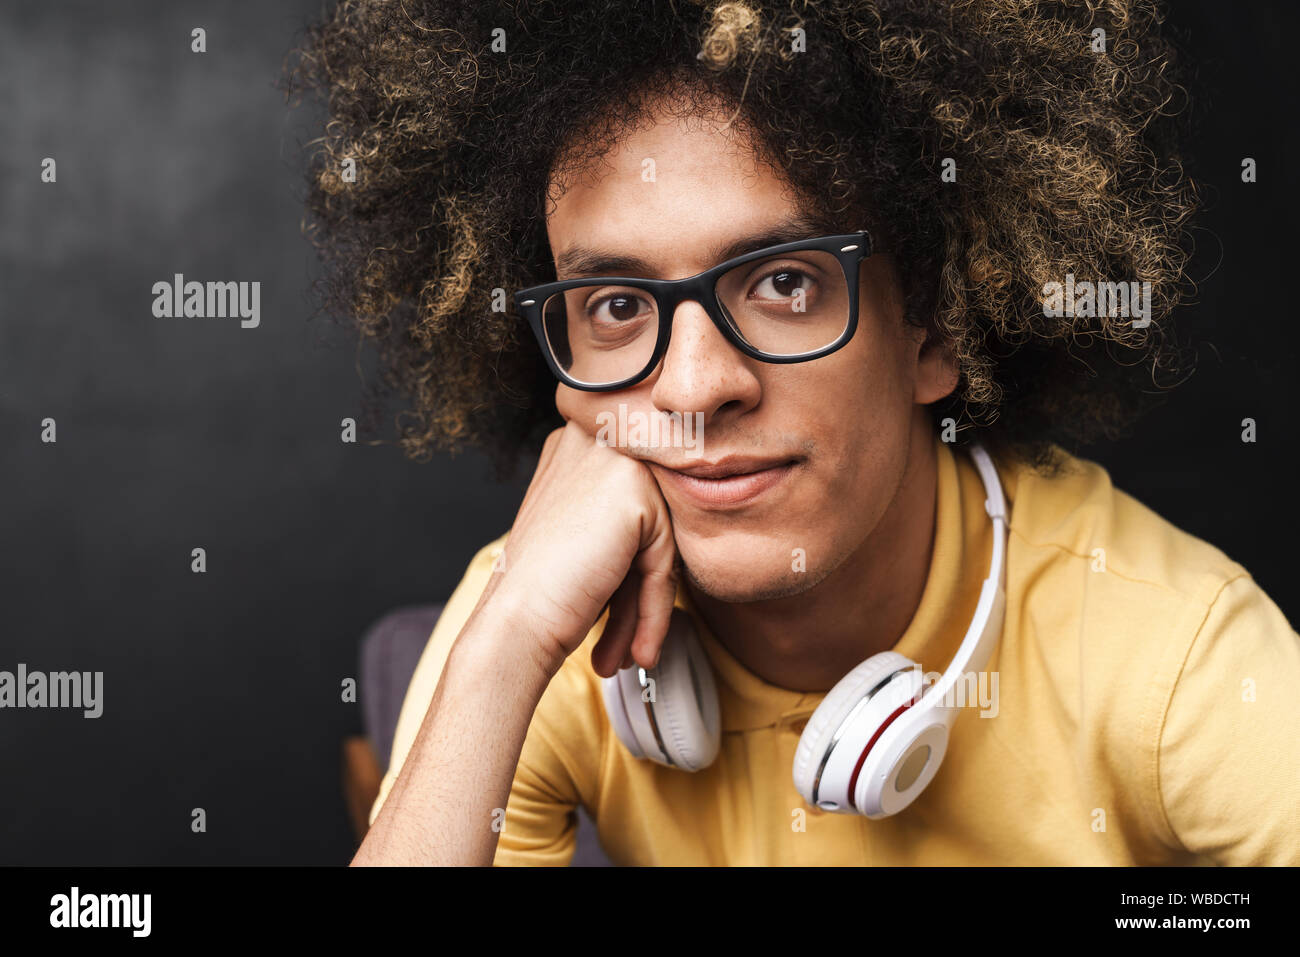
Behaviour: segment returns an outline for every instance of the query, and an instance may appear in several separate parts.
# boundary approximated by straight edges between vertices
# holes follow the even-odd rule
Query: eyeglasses
[[[676,306],[685,300],[699,302],[723,336],[746,356],[768,363],[797,363],[819,358],[840,349],[854,336],[858,318],[859,265],[873,250],[866,230],[775,245],[728,260],[694,276],[673,280],[621,277],[584,277],[537,285],[514,293],[516,310],[528,320],[551,369],[564,384],[583,391],[600,392],[628,388],[647,377],[667,351]]]

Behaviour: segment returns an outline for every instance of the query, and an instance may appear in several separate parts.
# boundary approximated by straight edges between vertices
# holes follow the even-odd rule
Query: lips
[[[702,463],[676,468],[658,465],[651,466],[661,485],[666,485],[699,507],[709,509],[735,508],[752,504],[787,481],[798,465],[798,459],[760,459],[748,457],[728,457],[712,463]]]

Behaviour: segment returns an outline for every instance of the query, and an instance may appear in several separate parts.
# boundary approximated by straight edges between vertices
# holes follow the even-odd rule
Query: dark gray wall
[[[95,864],[194,863],[342,863],[352,847],[339,790],[339,739],[357,728],[357,706],[340,702],[340,680],[356,673],[357,639],[372,620],[395,605],[444,599],[475,549],[508,528],[524,484],[495,485],[477,457],[411,465],[395,448],[341,444],[338,420],[360,413],[350,340],[309,316],[313,255],[300,234],[300,142],[312,135],[271,84],[314,2],[8,3],[0,16],[0,668],[105,671],[105,715],[93,721],[65,711],[0,711],[0,863]],[[1203,243],[1209,261],[1200,304],[1186,318],[1205,331],[1198,374],[1129,440],[1094,450],[1121,486],[1243,563],[1297,622],[1293,386],[1297,357],[1289,284],[1296,279],[1294,222],[1291,28],[1260,3],[1226,16],[1219,2],[1177,2],[1174,22],[1191,30],[1208,109],[1195,157],[1212,190]],[[153,318],[151,285],[179,271],[191,279],[261,281],[261,323]],[[1259,159],[1261,183],[1243,187],[1237,175],[1242,155]],[[1258,419],[1259,443],[1242,445],[1239,421]],[[190,29],[208,29],[208,53],[190,53]],[[43,156],[57,158],[58,183],[39,182]],[[190,549],[207,549],[208,573],[190,573]],[[208,833],[190,832],[191,808],[207,809]],[[58,444],[40,442],[40,421],[57,419]]]
[[[57,3],[6,4],[0,19],[0,68],[4,72],[0,356],[0,669],[104,671],[105,713],[93,721],[63,710],[0,710],[0,863],[335,863],[347,859],[352,848],[339,785],[339,740],[358,726],[357,705],[340,702],[340,682],[357,671],[357,642],[368,623],[394,605],[445,599],[476,548],[509,528],[523,485],[497,486],[477,456],[413,465],[394,447],[341,443],[340,419],[361,414],[355,352],[342,330],[310,315],[314,255],[300,233],[300,144],[312,135],[272,83],[313,3]],[[261,281],[261,326],[244,330],[235,319],[155,319],[151,286],[178,272],[192,279]],[[207,29],[208,52],[190,52],[190,29]],[[207,549],[207,574],[191,573],[191,548]],[[193,807],[207,809],[208,833],[190,832]],[[57,160],[57,183],[40,183],[40,160]],[[57,420],[57,444],[41,444],[40,422]]]

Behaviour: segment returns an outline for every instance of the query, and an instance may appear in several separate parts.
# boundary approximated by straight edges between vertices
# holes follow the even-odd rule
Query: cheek
[[[642,387],[614,392],[586,392],[558,384],[555,401],[557,410],[566,421],[572,421],[589,435],[596,437],[602,427],[608,429],[610,421],[619,421],[619,407],[624,406],[624,419],[637,411],[648,417],[654,413],[647,388]]]
[[[578,408],[583,399],[583,393],[558,383],[555,396],[555,404],[558,412],[566,421],[573,420],[581,421]]]
[[[798,402],[817,450],[816,474],[820,477],[806,491],[816,500],[800,503],[807,509],[823,509],[835,517],[827,522],[828,535],[853,538],[874,524],[900,461],[905,459],[913,415],[911,379],[904,342],[873,328],[858,330],[874,334],[855,336],[848,346],[825,359],[817,375],[800,384]],[[810,372],[819,362],[809,363]]]
[[[911,412],[913,365],[909,365],[906,341],[899,335],[891,335],[874,328],[860,328],[853,340],[842,350],[818,362],[810,363],[810,369],[821,365],[809,387],[815,390],[815,402],[822,416],[830,419],[846,444],[853,444],[864,435],[887,435],[907,428]]]
[[[598,427],[597,418],[600,412],[610,407],[610,393],[594,393],[577,390],[559,383],[557,387],[555,402],[557,410],[566,421],[572,421],[589,434],[594,435]]]

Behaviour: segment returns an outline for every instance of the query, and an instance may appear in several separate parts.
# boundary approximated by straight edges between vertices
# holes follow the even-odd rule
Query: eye
[[[792,267],[782,267],[764,276],[753,288],[754,298],[767,299],[785,299],[794,298],[801,289],[805,297],[809,296],[815,288],[815,280],[808,272]]]
[[[642,298],[626,291],[608,294],[589,301],[586,307],[586,314],[588,319],[598,324],[623,324],[649,313],[648,303]]]

